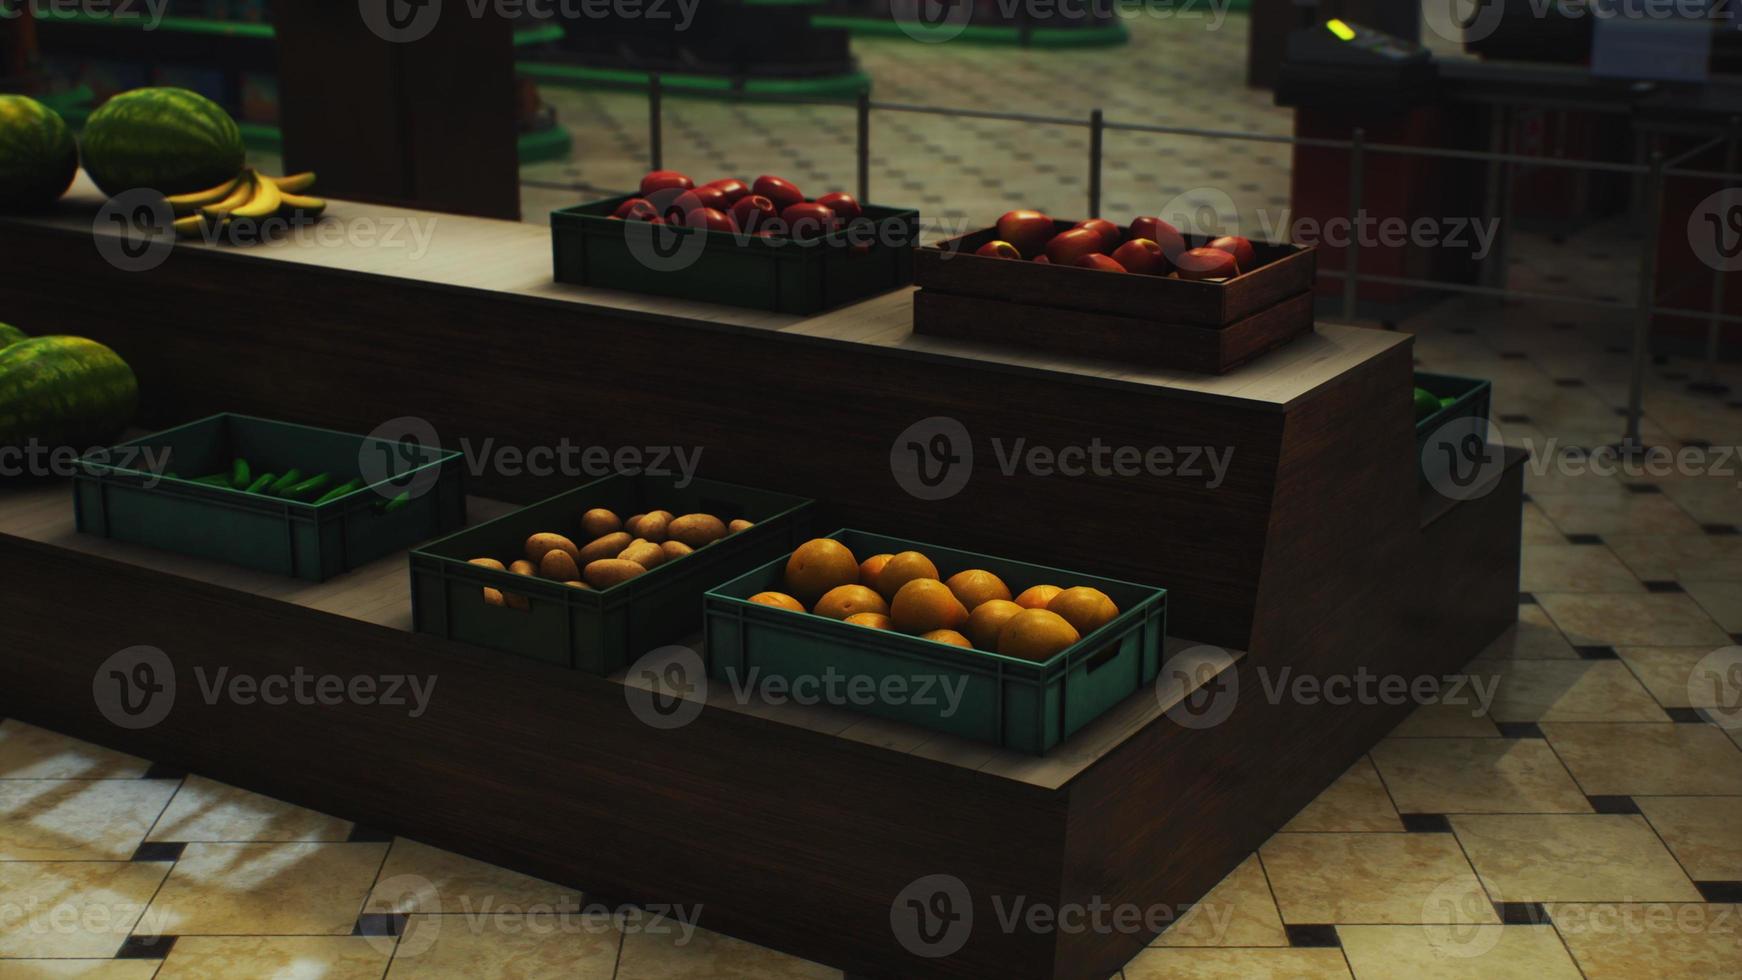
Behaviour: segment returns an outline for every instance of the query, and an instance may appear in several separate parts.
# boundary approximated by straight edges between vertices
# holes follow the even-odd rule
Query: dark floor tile
[[[1568,388],[1577,388],[1584,387],[1585,383],[1583,379],[1577,378],[1559,378],[1554,380],[1554,384],[1559,387]]]
[[[1662,494],[1661,487],[1654,484],[1646,483],[1629,483],[1624,485],[1629,492],[1636,494]]]
[[[148,841],[142,842],[130,860],[134,862],[173,862],[179,860],[187,844],[180,842],[152,842]]]
[[[1452,829],[1447,817],[1441,814],[1421,813],[1402,813],[1400,818],[1406,831],[1414,833],[1450,833]]]
[[[1531,593],[1521,591],[1518,595],[1518,601],[1520,605],[1534,605],[1538,604],[1536,597]]]
[[[1685,591],[1678,582],[1665,580],[1648,580],[1643,582],[1648,591],[1654,593],[1680,593]]]
[[[1738,534],[1739,530],[1736,525],[1724,524],[1703,524],[1702,530],[1709,535],[1722,536],[1733,536]]]
[[[1700,449],[1709,449],[1713,446],[1709,440],[1694,438],[1696,439],[1686,439],[1682,440],[1682,445],[1686,447]]]
[[[391,843],[396,835],[386,831],[360,824],[355,824],[346,842],[357,843]]]
[[[1496,902],[1493,906],[1503,925],[1543,925],[1551,922],[1543,904],[1535,902]]]
[[[1593,646],[1574,646],[1575,652],[1582,658],[1588,660],[1615,660],[1618,656],[1613,647],[1592,645]]]
[[[1707,902],[1718,904],[1729,904],[1742,903],[1742,882],[1725,881],[1701,882],[1695,881],[1695,885]]]
[[[1324,924],[1286,924],[1284,928],[1291,947],[1304,948],[1340,948],[1340,941],[1334,925]]]
[[[1631,797],[1622,795],[1604,795],[1602,796],[1587,796],[1590,804],[1595,812],[1601,814],[1639,814],[1640,810]]]
[[[352,934],[354,936],[377,937],[393,937],[403,935],[408,916],[397,913],[363,913],[359,917]]]
[[[1502,351],[1499,356],[1503,359],[1508,360],[1522,360],[1527,358],[1527,354],[1519,351]]]
[[[1596,534],[1568,534],[1566,537],[1569,544],[1582,545],[1598,545],[1603,544],[1603,540],[1601,536]]]
[[[1536,723],[1520,722],[1500,722],[1495,724],[1502,737],[1515,739],[1532,738],[1540,739],[1546,737]]]
[[[1667,707],[1663,709],[1665,713],[1673,722],[1681,724],[1705,724],[1708,720],[1700,709],[1689,707]]]
[[[1501,422],[1509,424],[1529,424],[1531,421],[1531,416],[1524,414],[1503,414],[1499,417]]]
[[[115,955],[115,959],[165,959],[175,944],[177,936],[140,936],[136,935],[127,937]]]

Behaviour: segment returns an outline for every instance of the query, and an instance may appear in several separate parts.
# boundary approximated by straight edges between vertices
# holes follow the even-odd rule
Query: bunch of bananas
[[[277,217],[293,221],[315,220],[326,208],[326,200],[301,195],[315,183],[314,172],[278,177],[262,174],[252,168],[246,168],[236,177],[220,185],[200,191],[166,197],[175,215],[174,228],[178,236],[191,237],[231,221],[254,220]]]

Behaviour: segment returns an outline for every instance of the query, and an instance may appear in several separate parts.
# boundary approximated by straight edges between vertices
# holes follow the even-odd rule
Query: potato
[[[538,571],[531,561],[524,560],[516,560],[506,569],[513,574],[531,577],[537,575]]]
[[[580,575],[579,567],[573,558],[563,549],[552,549],[544,555],[539,567],[540,574],[546,578],[564,582],[576,579]]]
[[[728,523],[728,534],[735,534],[754,526],[752,521],[742,519],[735,519]]]
[[[498,589],[485,587],[482,591],[483,599],[486,605],[501,607],[506,605],[505,598],[502,592]]]
[[[503,563],[493,558],[477,558],[469,561],[470,564],[499,571],[505,571],[507,570]]]
[[[668,536],[667,528],[671,520],[669,512],[657,511],[647,514],[633,517],[624,525],[631,534],[655,543],[663,542]]]
[[[671,521],[668,527],[668,536],[694,548],[700,548],[727,535],[727,526],[715,516],[708,514],[688,514]]]
[[[579,550],[572,540],[560,534],[544,532],[531,535],[525,543],[525,558],[534,565],[540,565],[546,554],[553,550],[560,550],[575,559],[579,554]]]
[[[529,577],[536,577],[538,570],[531,562],[524,560],[518,560],[509,565],[507,570],[514,574]],[[508,607],[523,611],[529,609],[529,601],[525,596],[512,593],[504,593],[504,599]]]
[[[679,541],[673,540],[668,540],[660,544],[661,549],[664,553],[667,561],[674,560],[693,553],[693,548]]]
[[[622,529],[622,521],[614,512],[603,508],[592,508],[583,514],[581,520],[581,528],[588,539],[595,539]]]
[[[646,573],[645,567],[633,561],[617,559],[603,559],[589,563],[584,570],[585,580],[597,589],[606,589]]]
[[[576,563],[583,568],[592,561],[614,557],[633,542],[633,536],[626,532],[618,531],[597,538],[581,549]]]
[[[586,582],[577,580],[567,581],[563,583],[566,586],[583,590],[591,590],[591,587]]]
[[[662,546],[643,539],[638,539],[616,557],[619,559],[633,561],[650,570],[663,563],[666,559]]]
[[[521,611],[527,611],[530,607],[529,601],[525,596],[512,593],[507,593],[503,596],[508,607]]]

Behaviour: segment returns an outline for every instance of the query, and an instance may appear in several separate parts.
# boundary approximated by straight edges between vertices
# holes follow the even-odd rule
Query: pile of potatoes
[[[589,542],[579,548],[569,536],[553,532],[537,532],[526,539],[523,557],[505,565],[495,558],[474,558],[470,564],[530,577],[540,577],[580,589],[608,589],[752,526],[751,521],[739,519],[726,522],[711,514],[696,513],[677,516],[666,510],[657,510],[621,519],[611,510],[596,507],[585,512],[580,519],[581,538]],[[486,604],[523,609],[530,607],[525,597],[486,587],[482,591]]]

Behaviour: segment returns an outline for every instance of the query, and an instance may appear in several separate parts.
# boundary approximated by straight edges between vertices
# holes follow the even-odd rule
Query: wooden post
[[[505,219],[519,219],[518,160],[511,22],[492,12],[474,18],[467,4],[409,6],[396,0],[372,0],[361,9],[355,4],[279,3],[272,6],[278,42],[280,109],[286,171],[317,170],[322,192],[337,197]]]

